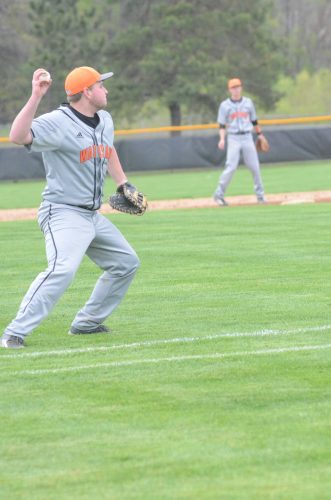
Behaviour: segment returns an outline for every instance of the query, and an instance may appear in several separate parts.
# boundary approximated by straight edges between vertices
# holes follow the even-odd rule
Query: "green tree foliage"
[[[0,65],[1,69],[0,76],[1,95],[0,106],[0,123],[5,123],[12,120],[21,106],[22,98],[22,89],[26,88],[26,83],[24,75],[24,65],[28,56],[29,50],[33,44],[33,40],[29,33],[29,22],[27,18],[27,6],[25,0],[1,0],[0,7]]]
[[[242,78],[248,91],[258,97],[265,108],[271,109],[278,97],[274,87],[280,68],[280,63],[277,44],[272,35],[272,22],[269,16],[271,5],[266,0],[246,0],[244,4],[239,0],[164,0],[135,2],[131,0],[125,0],[122,4],[122,17],[121,28],[110,47],[109,51],[116,75],[113,84],[113,108],[124,113],[137,109],[147,100],[156,98],[169,109],[172,125],[180,124],[182,107],[192,111],[204,111],[206,117],[215,117],[216,109],[220,99],[225,97],[227,79],[234,76]]]
[[[0,83],[1,87],[0,124],[10,123],[29,96],[33,69],[44,66],[52,73],[53,86],[37,112],[49,111],[65,99],[63,80],[70,69],[79,65],[92,65],[101,71],[114,70],[115,76],[109,83],[109,102],[117,124],[121,122],[127,126],[146,124],[144,112],[149,113],[148,123],[164,123],[171,111],[172,123],[215,120],[218,103],[227,96],[226,83],[228,78],[238,76],[243,79],[246,93],[256,100],[259,111],[274,111],[280,114],[314,114],[313,107],[315,102],[317,113],[329,113],[328,90],[321,83],[321,68],[331,67],[331,37],[330,33],[331,5],[329,0],[78,0],[0,0]],[[300,97],[309,93],[310,88],[314,89],[306,100]],[[280,75],[280,56],[284,75]]]
[[[331,114],[331,97],[330,93],[331,83],[331,71],[328,69],[322,69],[312,75],[306,70],[301,71],[295,78],[287,77],[283,76],[279,81],[278,86],[283,95],[277,104],[274,110],[274,114],[281,116],[306,116],[327,115]]]
[[[29,61],[31,68],[45,67],[52,74],[53,84],[51,89],[39,110],[41,112],[57,106],[65,100],[64,81],[68,72],[75,67],[85,65],[96,67],[101,72],[107,69],[103,48],[107,39],[107,22],[104,9],[99,8],[88,2],[80,2],[75,0],[31,0],[30,4],[33,32],[37,42],[36,48]]]

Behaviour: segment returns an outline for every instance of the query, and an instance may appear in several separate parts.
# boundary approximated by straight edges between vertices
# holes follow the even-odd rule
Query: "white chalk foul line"
[[[262,355],[286,353],[303,351],[322,350],[331,348],[331,344],[326,344],[322,345],[316,345],[296,346],[280,348],[249,351],[244,351],[224,353],[218,353],[195,355],[176,356],[159,358],[149,358],[123,361],[92,364],[50,369],[22,370],[11,373],[11,376],[22,375],[42,375],[81,371],[93,369],[106,368],[113,368],[144,364],[159,364],[167,362],[181,362],[199,360],[213,360],[225,358],[236,357],[255,356]]]
[[[331,324],[326,325],[285,330],[263,330],[252,332],[241,332],[221,333],[203,336],[184,337],[180,337],[165,339],[157,339],[131,343],[117,344],[106,346],[96,346],[81,348],[62,349],[56,350],[46,351],[26,352],[23,350],[13,353],[0,355],[0,359],[9,358],[28,358],[54,356],[62,356],[74,354],[81,354],[93,352],[105,352],[120,349],[128,349],[180,343],[189,343],[220,339],[225,338],[255,337],[266,336],[275,336],[316,332],[321,332],[331,330]]]

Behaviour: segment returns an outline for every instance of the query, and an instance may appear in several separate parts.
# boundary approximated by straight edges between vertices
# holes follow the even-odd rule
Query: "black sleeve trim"
[[[221,129],[225,129],[227,127],[223,124],[219,124],[219,128]]]
[[[255,120],[251,122],[253,125],[253,126],[257,126],[258,124],[258,120]]]

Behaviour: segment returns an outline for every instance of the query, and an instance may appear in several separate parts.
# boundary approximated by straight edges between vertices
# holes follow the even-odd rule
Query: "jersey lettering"
[[[231,119],[229,120],[234,120],[238,118],[248,119],[249,117],[249,113],[241,111],[238,111],[231,113],[229,117]]]
[[[106,145],[93,145],[80,151],[80,163],[85,163],[85,162],[90,160],[93,158],[99,158],[103,159],[104,158],[109,159],[111,155],[112,149],[110,146]]]

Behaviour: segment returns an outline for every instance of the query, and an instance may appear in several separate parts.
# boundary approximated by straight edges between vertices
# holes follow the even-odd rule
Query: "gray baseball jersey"
[[[33,141],[29,148],[33,151],[42,152],[46,175],[47,185],[42,195],[44,200],[61,204],[72,205],[91,210],[100,208],[103,195],[103,185],[108,163],[113,145],[114,135],[114,127],[111,115],[107,112],[102,110],[98,112],[100,120],[96,128],[92,129],[75,115],[71,110],[69,106],[63,105],[56,110],[41,116],[33,120],[32,127]]]
[[[219,124],[226,125],[228,133],[252,132],[253,128],[252,122],[257,119],[255,108],[251,99],[247,97],[242,97],[239,101],[234,101],[229,98],[223,101],[220,105],[217,120]]]
[[[242,97],[238,100],[233,100],[229,98],[223,101],[219,107],[217,120],[220,125],[226,127],[228,136],[225,168],[220,177],[214,196],[215,201],[224,199],[225,192],[232,179],[233,175],[237,168],[242,154],[244,162],[250,170],[252,174],[254,183],[254,188],[258,201],[264,200],[264,189],[261,176],[259,160],[252,134],[253,128],[253,124],[257,119],[255,108],[251,99],[246,97]]]
[[[104,272],[98,280],[90,298],[74,318],[72,325],[80,330],[89,331],[102,323],[121,302],[132,280],[139,265],[139,260],[135,252],[117,228],[105,217],[97,211],[102,202],[103,184],[113,146],[114,130],[112,118],[107,111],[98,111],[99,122],[95,128],[86,124],[76,116],[69,106],[63,105],[53,112],[40,116],[32,122],[33,141],[28,149],[42,152],[46,171],[47,183],[38,215],[38,221],[45,238],[48,267],[36,277],[22,301],[16,317],[6,328],[5,334],[12,335],[23,338],[41,323],[70,284],[85,254]]]

